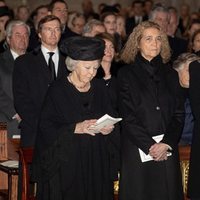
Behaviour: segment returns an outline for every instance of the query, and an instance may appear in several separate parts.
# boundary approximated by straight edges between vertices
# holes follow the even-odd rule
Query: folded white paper
[[[19,135],[13,135],[12,138],[15,139],[20,139],[22,137]]]
[[[20,163],[16,160],[10,160],[0,163],[0,165],[7,167],[16,168],[18,168],[19,164]]]
[[[142,162],[145,162],[153,160],[153,159],[148,153],[148,155],[143,152],[140,148],[138,148],[139,150],[140,157]],[[152,138],[158,143],[163,139],[164,135],[165,134],[160,134],[162,135],[153,136]],[[170,156],[173,155],[169,152],[168,154],[167,152],[167,156]]]
[[[114,118],[110,116],[107,114],[105,114],[105,115],[98,119],[95,124],[90,127],[94,132],[95,130],[95,132],[100,130],[105,127],[113,125],[122,120],[122,118]]]

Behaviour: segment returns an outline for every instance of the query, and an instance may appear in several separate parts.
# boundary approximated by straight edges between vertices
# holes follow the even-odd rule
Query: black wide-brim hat
[[[102,58],[104,55],[105,43],[102,39],[90,37],[80,36],[74,36],[76,37],[71,37],[64,40],[60,46],[60,50],[65,54],[71,58],[75,60],[78,60],[89,61],[102,59]]]

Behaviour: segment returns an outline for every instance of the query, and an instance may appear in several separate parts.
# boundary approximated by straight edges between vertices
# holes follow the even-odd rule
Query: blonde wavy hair
[[[167,35],[162,31],[160,26],[157,24],[153,22],[149,21],[144,21],[134,28],[127,41],[120,55],[120,59],[124,62],[130,64],[128,63],[134,62],[135,58],[139,51],[140,51],[138,47],[144,31],[145,30],[149,28],[154,28],[158,29],[161,33],[161,50],[160,54],[162,59],[164,63],[167,63],[170,59],[171,55],[171,51],[168,40]]]

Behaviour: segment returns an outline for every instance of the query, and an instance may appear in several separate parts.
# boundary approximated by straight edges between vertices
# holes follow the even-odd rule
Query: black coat
[[[43,102],[45,96],[51,80],[49,70],[46,62],[42,52],[40,49],[34,51],[19,57],[15,61],[13,76],[13,86],[14,102],[16,110],[22,119],[20,124],[21,132],[21,146],[33,146],[34,144],[36,134],[38,119]],[[66,69],[64,60],[66,59],[60,54],[59,61],[58,73],[57,77],[58,79],[66,74]]]
[[[115,163],[115,155],[117,144],[117,135],[115,131],[105,137],[100,133],[93,137],[86,134],[74,134],[76,124],[87,119],[97,119],[107,113],[113,116],[115,116],[109,101],[104,83],[100,80],[92,80],[90,92],[84,93],[80,92],[65,78],[55,82],[49,89],[41,114],[39,129],[36,141],[35,152],[33,166],[33,178],[38,184],[37,190],[38,192],[38,200],[43,200],[47,199],[58,200],[64,199],[75,200],[85,199],[86,200],[112,200],[112,187],[113,173],[117,174]],[[89,101],[85,101],[84,94],[89,94]]]
[[[194,116],[194,128],[192,141],[191,148],[190,164],[189,169],[188,192],[188,196],[191,198],[200,198],[199,182],[200,178],[200,158],[199,154],[200,150],[200,63],[197,61],[190,63],[189,69],[190,77],[189,97],[191,105],[192,112]]]
[[[134,63],[124,67],[119,72],[119,106],[120,114],[123,119],[122,123],[121,144],[122,159],[120,179],[120,200],[150,200],[183,200],[181,176],[177,145],[179,140],[183,124],[184,116],[184,105],[182,101],[179,101],[179,97],[175,98],[175,93],[178,88],[178,81],[175,72],[163,65],[159,56],[153,59],[151,63],[145,60],[142,56],[138,55]],[[173,149],[173,154],[165,161],[158,162],[150,161],[142,163],[139,154],[138,148],[142,149],[147,155],[150,147],[156,142],[152,138],[152,136],[164,134],[162,142],[170,145]],[[150,71],[151,66],[156,68],[155,72]]]
[[[5,53],[0,54],[0,121],[2,122],[6,122],[7,124],[8,136],[11,137],[15,134],[19,134],[20,132],[20,130],[18,128],[18,122],[12,118],[16,113],[14,106],[13,98],[12,83],[12,75],[14,67],[14,59],[9,49],[4,52]]]

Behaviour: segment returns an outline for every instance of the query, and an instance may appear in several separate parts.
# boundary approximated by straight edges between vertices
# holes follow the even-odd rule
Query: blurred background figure
[[[117,13],[113,12],[105,12],[103,13],[102,13],[101,17],[101,21],[103,22],[105,29],[106,32],[113,36],[116,46],[116,53],[119,53],[122,48],[122,40],[121,36],[117,33]]]
[[[154,4],[153,0],[144,0],[143,2],[143,6],[144,18],[148,20],[149,18],[149,16]]]
[[[38,35],[38,27],[39,21],[43,18],[48,15],[48,5],[42,5],[38,7],[33,11],[33,25],[31,27],[31,32],[30,37],[29,46],[27,51],[31,51],[38,47],[40,45],[40,41]]]
[[[26,23],[28,20],[30,16],[30,12],[29,8],[25,5],[21,5],[17,8],[16,15],[16,19],[23,21]]]
[[[177,13],[173,11],[171,11],[166,7],[163,5],[159,3],[157,4],[155,4],[152,10],[150,15],[149,20],[159,24],[162,29],[168,36],[168,38],[171,50],[172,50],[171,60],[172,62],[182,53],[187,52],[187,48],[188,44],[187,41],[174,35],[175,32],[173,31],[176,31],[177,21],[178,20]],[[173,28],[169,28],[171,22],[172,26],[173,24]]]
[[[122,45],[123,47],[125,43],[127,38],[126,29],[126,21],[125,17],[119,14],[116,16],[116,24],[117,26],[116,31],[120,36],[122,41]]]
[[[143,7],[143,2],[139,0],[136,0],[132,2],[132,4],[131,9],[133,14],[128,19],[127,17],[126,26],[126,31],[127,35],[131,35],[130,34],[135,26],[136,26],[141,22],[147,20],[146,16],[144,16]]]
[[[94,11],[93,4],[91,0],[83,0],[81,5],[82,7],[83,14],[85,17],[86,21],[88,21],[92,19],[99,19],[99,15]]]
[[[85,27],[84,25],[82,35],[84,36],[93,37],[98,34],[103,33],[107,30],[105,28],[103,22],[100,21],[95,19],[93,19],[91,20],[85,24]]]
[[[181,38],[181,33],[179,27],[178,29],[179,19],[178,12],[176,8],[171,6],[172,7],[168,7],[169,17],[169,22],[167,28],[167,34],[168,36]]]
[[[200,29],[196,31],[195,31],[191,39],[191,45],[190,52],[193,52],[199,56],[200,56]]]
[[[86,22],[84,15],[80,13],[76,12],[72,17],[71,22],[71,27],[69,27],[71,30],[72,31],[79,35],[81,35],[83,31],[83,27],[85,26]]]
[[[7,6],[5,1],[4,0],[0,0],[0,7]]]
[[[0,7],[0,53],[6,51],[4,50],[8,47],[6,47],[6,42],[5,44],[6,39],[5,26],[8,21],[12,19],[13,15],[12,17],[12,14],[7,6],[2,6],[4,7]]]
[[[68,6],[66,2],[67,1],[61,0],[52,0],[50,4],[49,5],[49,14],[51,14],[59,18],[61,22],[62,28],[62,32],[61,37],[59,43],[59,47],[65,39],[69,37],[75,36],[79,35],[72,31],[71,31],[67,25],[68,17]]]
[[[105,27],[107,33],[112,34],[110,35],[114,35],[116,32],[117,28],[116,21],[116,17],[117,15],[113,12],[106,12],[101,15],[101,20],[103,23]]]
[[[180,8],[180,15],[179,24],[179,28],[183,37],[187,34],[187,31],[190,25],[190,6],[187,4],[182,4]]]

